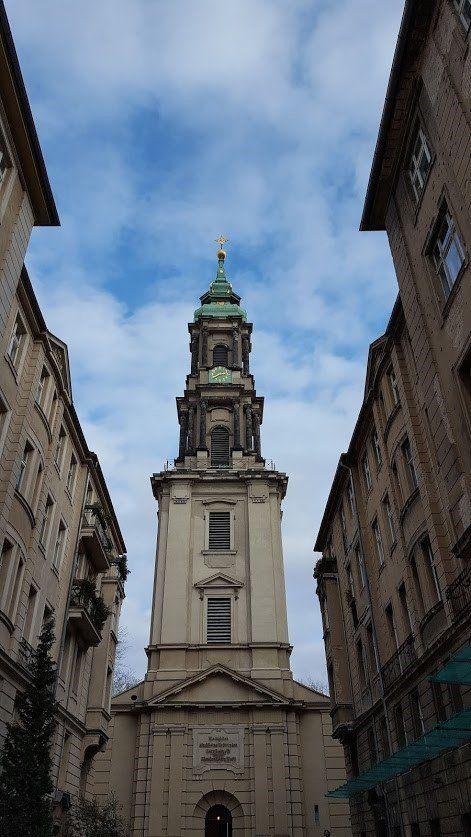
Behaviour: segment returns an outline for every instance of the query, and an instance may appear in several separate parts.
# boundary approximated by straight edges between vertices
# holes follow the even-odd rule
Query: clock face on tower
[[[231,383],[232,379],[232,371],[222,366],[217,366],[209,370],[208,379],[209,383]]]

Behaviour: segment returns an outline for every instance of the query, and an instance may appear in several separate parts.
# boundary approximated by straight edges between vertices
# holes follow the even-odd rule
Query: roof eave
[[[32,114],[3,0],[0,0],[0,80],[2,92],[2,101],[21,166],[21,170],[31,202],[36,225],[49,226],[58,226],[60,222]]]

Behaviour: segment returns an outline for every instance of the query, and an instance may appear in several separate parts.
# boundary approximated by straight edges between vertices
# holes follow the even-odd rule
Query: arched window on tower
[[[219,344],[214,347],[213,352],[213,366],[228,366],[228,347],[222,344]]]
[[[229,432],[227,428],[219,426],[213,429],[211,435],[211,466],[220,468],[229,467]]]

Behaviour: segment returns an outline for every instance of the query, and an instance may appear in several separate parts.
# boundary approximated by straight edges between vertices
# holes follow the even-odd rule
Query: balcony
[[[81,636],[87,647],[98,645],[101,640],[101,632],[109,612],[102,597],[96,593],[93,582],[89,579],[76,579],[73,584],[69,609],[69,621]]]
[[[385,664],[382,669],[383,682],[385,691],[392,687],[405,671],[410,667],[417,657],[413,636],[411,634],[397,650],[389,660]]]
[[[27,640],[23,638],[20,642],[19,646],[18,655],[18,661],[20,664],[26,671],[31,672],[32,664],[34,660],[35,650],[32,646]]]
[[[450,603],[454,621],[457,620],[467,611],[471,604],[471,564],[465,568],[449,586],[446,591],[446,596]]]
[[[109,569],[112,546],[112,543],[106,531],[106,524],[104,514],[102,508],[97,505],[86,505],[83,514],[81,530],[81,536],[82,542],[87,552],[94,567],[97,572],[104,572]]]

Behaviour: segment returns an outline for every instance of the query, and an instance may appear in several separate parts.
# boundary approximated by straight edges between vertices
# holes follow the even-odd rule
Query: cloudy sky
[[[258,392],[266,396],[262,451],[290,476],[283,526],[292,663],[297,677],[325,678],[319,611],[312,578],[313,545],[338,457],[347,444],[361,400],[368,344],[383,331],[397,291],[385,234],[358,232],[362,204],[404,0],[285,0],[33,0],[6,0],[7,9],[62,224],[61,228],[34,230],[27,263],[49,327],[69,344],[75,401],[90,447],[99,454],[128,548],[131,570],[123,616],[131,642],[127,659],[137,673],[145,671],[157,522],[148,476],[176,454],[178,434],[174,396],[182,392],[189,361],[187,323],[216,270],[214,239],[222,232],[228,239],[228,272],[254,326],[252,365]]]

